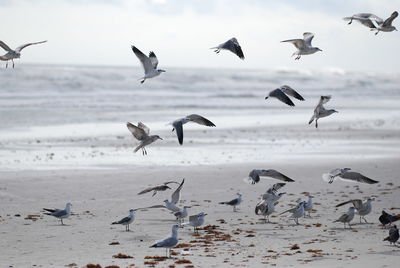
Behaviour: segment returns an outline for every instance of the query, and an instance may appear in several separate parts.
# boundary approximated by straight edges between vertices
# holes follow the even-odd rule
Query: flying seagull
[[[310,124],[314,121],[315,118],[315,125],[317,129],[318,127],[318,119],[321,118],[326,117],[334,113],[338,113],[339,112],[333,109],[326,110],[323,105],[324,104],[328,102],[331,98],[331,96],[321,96],[319,102],[315,108],[314,110],[314,114],[313,115],[309,121],[309,125]]]
[[[379,220],[383,226],[384,227],[389,224],[390,225],[394,222],[398,220],[400,220],[400,216],[398,215],[393,215],[389,214],[383,210],[382,209],[382,214],[379,218]]]
[[[292,214],[289,218],[293,219],[297,226],[298,225],[299,225],[298,219],[304,216],[305,211],[304,207],[306,202],[302,201],[303,202],[298,203],[294,208],[287,210],[279,214],[280,215],[281,215],[288,212],[292,213]]]
[[[265,192],[262,196],[262,200],[266,200],[270,202],[275,202],[279,200],[283,194],[285,194],[286,193],[281,193],[277,194],[277,191],[281,188],[287,184],[285,183],[276,183]]]
[[[389,236],[384,239],[383,241],[389,241],[391,245],[392,243],[394,246],[397,241],[398,241],[399,237],[399,230],[398,230],[396,225],[394,225],[389,231]]]
[[[236,206],[238,206],[242,201],[241,195],[242,196],[240,193],[237,193],[237,198],[234,199],[229,201],[224,202],[220,202],[219,204],[223,204],[233,206],[233,211],[236,212]]]
[[[210,127],[215,127],[215,124],[209,120],[199,115],[195,114],[191,114],[183,118],[178,119],[174,121],[171,123],[173,127],[172,131],[176,130],[176,132],[180,146],[181,145],[183,144],[183,125],[189,122],[193,122],[202,125]]]
[[[260,180],[260,176],[263,177],[268,177],[284,181],[289,182],[294,182],[294,180],[279,172],[273,169],[267,169],[269,170],[261,169],[253,169],[245,180],[251,183],[252,184],[258,183]]]
[[[4,54],[6,55],[0,56],[0,60],[2,61],[6,61],[6,69],[8,66],[8,61],[11,60],[13,65],[12,66],[14,69],[14,59],[16,59],[20,58],[22,49],[23,49],[31,45],[34,45],[44,43],[48,41],[46,40],[47,41],[43,41],[37,42],[24,44],[18,47],[14,50],[13,50],[6,44],[2,41],[0,41],[0,47],[2,47],[8,53]]]
[[[71,209],[72,205],[71,203],[67,203],[65,207],[65,209],[50,209],[44,208],[42,209],[48,212],[43,214],[53,216],[61,220],[61,224],[64,225],[63,223],[63,219],[69,217],[71,213]]]
[[[361,199],[355,199],[340,203],[335,206],[338,207],[351,203],[352,203],[356,210],[356,213],[360,215],[360,224],[362,219],[366,222],[364,223],[368,223],[364,216],[368,215],[371,212],[372,208],[371,201],[372,203],[372,199],[370,198],[369,197],[365,203],[363,203]]]
[[[240,59],[244,60],[244,58],[245,58],[240,45],[239,44],[236,38],[231,38],[231,39],[215,47],[209,49],[215,49],[214,52],[216,52],[218,54],[222,49],[231,51],[233,53],[237,55]]]
[[[157,242],[151,246],[149,247],[152,248],[166,248],[166,254],[167,258],[171,258],[171,254],[170,249],[174,247],[178,244],[178,229],[181,227],[176,224],[172,226],[172,232],[170,236],[164,239]],[[168,253],[169,251],[169,255],[168,257]]]
[[[389,18],[388,18],[381,24],[378,23],[376,29],[372,28],[371,30],[375,30],[376,30],[375,36],[376,35],[381,31],[384,32],[391,32],[395,30],[397,31],[396,27],[392,25],[393,20],[398,17],[398,12],[396,11],[394,12],[393,12]]]
[[[119,224],[124,225],[126,229],[126,231],[130,231],[129,225],[134,221],[135,217],[135,211],[139,209],[130,209],[129,212],[129,216],[125,217],[118,221],[112,223],[112,225]]]
[[[153,191],[153,195],[151,196],[155,196],[159,191],[164,191],[168,189],[172,189],[167,185],[173,183],[180,184],[177,182],[173,181],[169,181],[167,182],[162,183],[164,184],[149,187],[138,193],[138,195],[140,195]]]
[[[373,14],[369,13],[362,13],[356,14],[350,17],[346,17],[343,19],[350,22],[347,24],[351,24],[353,20],[355,20],[374,31],[376,31],[375,35],[377,35],[380,31],[387,32],[391,32],[395,30],[397,31],[396,27],[392,26],[392,21],[398,17],[398,12],[394,11],[391,15],[390,17],[385,20],[384,20],[377,16]]]
[[[289,86],[285,85],[281,86],[281,87],[271,91],[265,98],[266,99],[268,99],[270,97],[274,97],[290,106],[295,106],[293,102],[291,100],[287,95],[291,96],[299,100],[304,101],[304,98],[297,92],[292,88]]]
[[[149,54],[149,56],[147,56],[134,46],[132,45],[131,47],[133,51],[140,61],[144,69],[145,74],[143,78],[140,78],[142,84],[143,83],[144,83],[146,79],[152,78],[157,76],[166,71],[161,69],[157,69],[158,61],[158,60],[154,52],[152,50]]]
[[[194,228],[194,232],[197,233],[198,233],[198,227],[202,226],[203,225],[205,221],[205,217],[207,214],[203,212],[200,213],[196,215],[189,216],[189,221],[181,224],[182,226],[189,225],[187,226],[191,226]]]
[[[322,175],[323,180],[327,181],[329,184],[333,183],[336,178],[339,178],[343,180],[348,180],[362,183],[371,184],[375,184],[379,182],[379,181],[374,180],[367,177],[357,172],[352,172],[350,168],[338,168]]]
[[[292,56],[296,56],[295,60],[299,60],[300,59],[302,55],[308,55],[313,54],[318,51],[323,51],[317,47],[313,47],[311,44],[312,39],[314,38],[314,34],[309,32],[305,32],[304,34],[303,32],[303,39],[293,39],[281,41],[282,42],[289,42],[293,44],[298,50],[292,54]]]
[[[350,220],[351,221],[353,220],[356,209],[354,207],[350,207],[347,212],[343,214],[336,220],[333,222],[342,222],[344,224],[344,228],[346,228],[346,222],[351,230]]]
[[[134,149],[134,152],[136,152],[140,149],[142,149],[142,153],[143,155],[147,155],[147,150],[146,152],[145,146],[146,146],[154,142],[159,139],[164,140],[162,138],[157,135],[149,135],[150,131],[150,130],[147,126],[140,122],[139,121],[138,126],[136,126],[129,122],[127,122],[127,127],[132,134],[136,139],[140,141],[139,145]]]

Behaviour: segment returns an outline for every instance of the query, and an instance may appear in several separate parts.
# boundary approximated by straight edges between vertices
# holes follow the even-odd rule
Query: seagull
[[[229,201],[224,202],[220,202],[219,204],[223,204],[233,206],[233,211],[236,212],[236,206],[238,206],[242,201],[242,197],[241,199],[242,195],[239,193],[237,193],[237,198],[234,199]]]
[[[161,69],[157,69],[158,61],[158,60],[154,52],[152,50],[149,54],[149,56],[147,56],[134,46],[132,45],[131,47],[133,51],[140,61],[144,69],[145,74],[144,77],[138,80],[142,80],[141,83],[144,83],[146,79],[152,78],[157,76],[166,71]]]
[[[61,220],[61,224],[64,225],[63,223],[63,219],[69,217],[71,213],[71,209],[72,205],[71,203],[67,203],[65,209],[52,209],[42,208],[46,211],[50,213],[45,213],[43,214],[53,216]]]
[[[293,102],[291,100],[287,95],[291,96],[299,100],[304,101],[304,98],[297,92],[292,88],[289,86],[285,85],[281,86],[281,87],[271,91],[265,98],[266,99],[268,99],[270,97],[274,97],[290,106],[295,106]]]
[[[306,202],[303,201],[299,203],[294,208],[287,210],[279,214],[280,215],[285,214],[283,213],[291,212],[292,214],[289,218],[293,219],[297,226],[298,225],[299,225],[298,219],[304,216],[305,211],[304,208]]]
[[[305,32],[304,34],[303,32],[303,39],[293,39],[281,41],[282,42],[289,42],[293,44],[298,50],[291,55],[294,56],[296,55],[295,61],[300,59],[302,55],[308,55],[313,54],[318,51],[323,51],[317,47],[312,47],[311,42],[314,37],[314,34],[309,32]]]
[[[327,181],[330,185],[337,178],[343,179],[344,180],[348,180],[362,183],[371,184],[375,184],[379,182],[379,181],[374,180],[367,177],[357,172],[352,172],[350,168],[339,168],[332,170],[328,173],[323,174],[322,176],[323,180]]]
[[[180,184],[177,182],[173,181],[169,181],[167,182],[162,183],[164,184],[149,187],[138,193],[138,195],[140,195],[153,191],[153,195],[151,196],[155,196],[159,191],[164,191],[168,189],[172,189],[167,185],[173,183]]]
[[[176,130],[176,132],[180,146],[181,145],[183,144],[183,125],[189,122],[193,122],[202,125],[210,127],[215,127],[215,124],[209,120],[199,115],[195,114],[191,114],[183,118],[178,119],[174,121],[171,123],[173,127],[172,131]]]
[[[189,215],[188,214],[187,208],[190,208],[190,206],[184,206],[182,210],[179,211],[174,213],[174,216],[177,218],[175,219],[180,221],[178,222],[180,222]]]
[[[240,59],[244,60],[245,58],[240,45],[239,44],[236,38],[231,38],[231,39],[215,47],[209,49],[216,49],[213,51],[217,53],[217,54],[223,49],[228,50],[232,52],[237,55]]]
[[[383,227],[384,227],[389,224],[390,225],[394,222],[400,219],[400,216],[396,215],[393,215],[389,214],[383,210],[382,209],[382,215],[379,217],[379,221],[382,223]]]
[[[316,123],[315,125],[317,129],[318,127],[318,122],[317,122],[319,118],[326,117],[332,114],[333,113],[337,113],[339,112],[333,109],[327,110],[323,107],[323,104],[327,103],[331,98],[331,96],[321,96],[319,102],[315,108],[314,111],[314,113],[309,122],[310,125],[313,122],[314,118]]]
[[[130,231],[129,225],[134,221],[135,217],[135,211],[138,209],[130,209],[129,212],[129,216],[125,217],[122,219],[118,221],[112,223],[112,225],[116,224],[120,224],[125,225],[126,229],[126,231]]]
[[[178,244],[178,230],[180,227],[180,226],[175,224],[175,225],[172,226],[172,231],[171,236],[157,242],[151,246],[149,247],[152,248],[166,248],[166,256],[167,258],[171,258],[171,251],[170,249],[174,247]],[[169,255],[168,257],[168,253],[169,251]]]
[[[308,198],[307,202],[305,203],[304,208],[305,212],[308,212],[308,215],[311,219],[311,215],[310,214],[312,210],[313,206],[313,200],[314,196],[309,195]],[[304,216],[305,218],[305,215]]]
[[[254,169],[249,173],[248,178],[244,178],[246,179],[244,180],[252,184],[258,183],[260,180],[260,176],[264,177],[268,177],[284,181],[289,182],[294,182],[294,180],[279,172],[273,169],[267,169],[269,170],[261,169]]]
[[[389,236],[384,239],[383,241],[389,241],[391,245],[392,244],[395,245],[395,244],[399,238],[399,230],[398,230],[396,225],[394,225],[389,231]]]
[[[276,202],[268,200],[262,200],[256,205],[255,210],[255,214],[258,215],[264,215],[264,218],[266,222],[269,222],[269,215],[271,215],[274,211],[275,213],[275,206],[280,202]]]
[[[265,200],[271,202],[275,202],[279,200],[284,193],[285,192],[277,194],[277,191],[281,188],[287,184],[285,183],[276,183],[265,192],[262,196],[262,200]]]
[[[373,28],[370,30],[376,30],[375,36],[376,35],[381,31],[384,32],[391,32],[395,30],[397,31],[396,27],[392,25],[393,20],[397,18],[398,16],[398,12],[396,11],[394,11],[389,18],[388,18],[381,24],[378,23],[377,27],[375,28],[377,29]]]
[[[349,20],[349,24],[351,24],[353,20],[355,20],[374,31],[376,31],[375,35],[377,35],[380,31],[387,32],[391,32],[395,30],[397,31],[396,27],[392,26],[392,21],[398,17],[398,12],[394,11],[391,15],[390,17],[385,20],[384,20],[377,16],[373,14],[369,13],[362,13],[356,14],[350,17],[345,17],[344,20]]]
[[[140,122],[139,121],[138,126],[136,126],[129,122],[127,122],[127,127],[132,134],[136,139],[140,141],[139,145],[134,149],[134,152],[136,152],[140,149],[142,149],[142,153],[143,155],[147,155],[147,150],[146,152],[145,146],[146,146],[158,140],[158,139],[163,140],[162,138],[157,135],[149,135],[150,131],[150,130],[147,126]]]
[[[350,207],[346,213],[341,215],[338,219],[333,222],[340,222],[344,223],[344,228],[346,228],[346,223],[348,224],[350,229],[351,229],[350,221],[352,221],[353,220],[356,209],[354,207]]]
[[[365,218],[365,216],[369,214],[371,212],[372,208],[371,202],[374,201],[370,198],[369,197],[365,203],[364,203],[359,199],[355,199],[340,203],[335,206],[338,207],[351,203],[353,204],[353,205],[356,209],[356,213],[360,215],[360,224],[362,219],[366,222],[364,223],[368,223]]]
[[[204,218],[207,214],[203,212],[200,213],[196,215],[189,216],[189,221],[181,224],[183,226],[188,225],[194,227],[194,232],[197,233],[198,233],[198,227],[202,226],[204,224],[205,220]]]
[[[8,66],[8,61],[11,60],[13,65],[12,64],[13,69],[15,65],[13,59],[17,59],[20,58],[22,49],[31,45],[34,45],[44,43],[48,41],[47,40],[43,41],[24,44],[18,47],[14,50],[13,50],[6,44],[2,41],[0,41],[0,47],[2,47],[8,53],[4,54],[6,55],[0,56],[0,60],[2,61],[6,61],[6,69]]]

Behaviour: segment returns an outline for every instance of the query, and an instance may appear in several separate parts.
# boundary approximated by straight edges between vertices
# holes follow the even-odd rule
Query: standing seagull
[[[139,121],[138,126],[136,126],[129,122],[127,122],[127,127],[132,134],[136,139],[140,141],[139,145],[134,149],[134,152],[136,152],[140,149],[142,149],[142,153],[143,155],[147,155],[147,150],[146,152],[145,146],[146,146],[154,142],[159,139],[164,140],[162,138],[157,135],[149,135],[150,131],[150,129],[142,123],[140,122]]]
[[[275,213],[275,206],[279,203],[277,202],[276,202],[268,200],[262,200],[256,205],[255,210],[255,214],[258,215],[264,215],[265,222],[269,222],[269,215],[271,215],[274,211]]]
[[[299,225],[298,219],[302,217],[303,217],[305,212],[304,207],[306,203],[306,202],[303,201],[299,203],[294,208],[290,209],[279,214],[280,215],[285,214],[283,213],[291,212],[292,214],[289,218],[293,219],[297,226],[298,225]]]
[[[350,200],[345,202],[340,203],[335,207],[339,207],[347,204],[352,203],[356,210],[356,213],[360,215],[360,224],[362,219],[366,222],[364,223],[368,223],[364,216],[368,215],[371,212],[372,208],[371,201],[372,203],[372,199],[370,198],[369,197],[365,203],[364,203],[359,199]]]
[[[350,221],[352,221],[354,217],[355,211],[356,209],[354,207],[350,207],[346,213],[341,215],[338,219],[333,222],[342,222],[344,224],[344,228],[346,228],[346,223],[348,224],[350,229],[351,229]]]
[[[383,241],[389,241],[391,245],[392,244],[395,245],[395,244],[399,238],[399,230],[398,230],[396,225],[394,225],[389,231],[389,236],[384,239]]]
[[[311,214],[310,214],[313,208],[313,200],[314,196],[309,195],[308,197],[308,201],[305,203],[304,208],[305,212],[308,212],[308,215],[311,219]],[[304,216],[305,218],[305,215]]]
[[[12,66],[14,69],[14,64],[15,66],[13,59],[17,59],[20,58],[22,49],[31,45],[39,44],[47,42],[47,39],[46,41],[42,41],[38,42],[30,43],[25,44],[18,47],[14,50],[13,50],[7,45],[2,41],[0,41],[0,46],[8,53],[4,54],[6,55],[0,56],[0,60],[2,61],[6,61],[6,69],[8,66],[8,61],[11,60],[13,65]]]
[[[292,56],[296,56],[295,60],[299,60],[300,59],[302,55],[308,55],[313,54],[318,51],[323,51],[317,47],[313,47],[311,44],[312,39],[314,38],[314,34],[309,32],[305,32],[304,34],[303,32],[303,39],[293,39],[281,41],[282,42],[289,42],[293,44],[298,50],[292,54]]]
[[[231,39],[215,47],[209,49],[216,49],[213,51],[217,53],[217,54],[223,49],[228,50],[237,55],[240,59],[244,60],[244,58],[245,58],[240,45],[239,44],[236,38],[231,38]]]
[[[237,193],[237,198],[234,199],[229,201],[224,202],[220,202],[219,204],[223,204],[233,206],[233,211],[236,212],[236,206],[238,206],[242,201],[241,195],[242,196],[240,193]]]
[[[67,203],[65,209],[51,209],[43,208],[44,210],[49,212],[50,213],[45,213],[43,214],[53,216],[61,220],[61,224],[64,225],[63,223],[63,219],[69,217],[71,213],[71,209],[72,205],[71,203]]]
[[[130,231],[129,225],[134,221],[135,217],[135,211],[138,209],[130,209],[129,212],[129,216],[125,217],[122,219],[118,221],[112,223],[112,225],[117,224],[125,225],[126,229],[126,231]]]
[[[172,231],[171,236],[157,242],[151,246],[149,247],[152,248],[166,248],[166,257],[170,259],[171,255],[170,249],[174,247],[178,244],[178,229],[181,228],[177,225],[173,225],[172,227]],[[168,257],[168,253],[169,251],[169,255]]]
[[[297,92],[292,88],[290,86],[284,85],[270,92],[269,92],[268,96],[265,97],[265,99],[268,99],[270,97],[274,97],[290,106],[295,106],[293,102],[291,100],[287,95],[291,96],[299,100],[304,101],[304,98]]]
[[[215,127],[215,124],[209,120],[199,115],[195,114],[191,114],[183,118],[178,119],[174,121],[171,123],[173,127],[172,131],[176,130],[176,132],[180,146],[181,145],[183,144],[183,125],[189,122],[193,122],[202,125],[210,127]]]
[[[197,233],[198,233],[198,227],[202,226],[204,224],[205,220],[206,219],[204,219],[207,214],[203,212],[200,213],[196,215],[189,216],[189,221],[184,223],[182,223],[182,226],[188,225],[194,227],[194,232]]]
[[[323,180],[327,181],[330,185],[337,178],[343,179],[344,180],[348,180],[362,183],[371,184],[375,184],[379,182],[379,181],[374,180],[367,177],[357,172],[352,172],[350,168],[338,168],[322,175]]]
[[[310,125],[314,120],[315,118],[315,125],[317,129],[318,127],[318,122],[317,122],[319,118],[327,117],[333,113],[337,113],[339,112],[333,109],[327,110],[323,107],[323,104],[327,103],[331,98],[331,96],[321,96],[319,102],[315,108],[314,111],[314,113],[309,122]]]
[[[145,74],[143,78],[140,78],[142,84],[143,83],[144,83],[146,79],[152,78],[157,76],[166,71],[161,69],[157,69],[158,61],[158,60],[154,52],[152,50],[149,54],[149,56],[147,56],[134,46],[133,45],[131,46],[133,51],[140,61],[144,69]]]
[[[245,178],[245,180],[252,184],[258,183],[260,180],[260,176],[268,177],[284,181],[289,182],[294,182],[294,180],[279,172],[273,169],[263,170],[265,169],[259,170],[261,169],[254,169],[249,173],[248,178]]]
[[[175,215],[177,222],[178,220],[180,224],[184,219],[185,218],[189,215],[188,214],[187,208],[190,208],[190,206],[184,206],[182,210],[179,211],[174,213],[174,217]]]
[[[167,185],[173,183],[180,184],[177,182],[173,181],[169,181],[164,183],[163,184],[149,187],[138,193],[138,195],[140,195],[153,191],[153,195],[151,196],[155,196],[159,191],[164,191],[168,189],[172,189]]]

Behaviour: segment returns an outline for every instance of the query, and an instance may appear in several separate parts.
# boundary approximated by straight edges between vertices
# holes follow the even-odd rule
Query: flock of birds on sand
[[[157,248],[166,248],[166,253],[178,244],[178,229],[188,225],[194,228],[194,232],[198,232],[198,228],[204,224],[206,213],[202,212],[188,217],[189,206],[179,207],[180,193],[184,184],[184,178],[180,183],[175,181],[169,181],[162,184],[149,187],[138,193],[140,195],[152,192],[153,196],[160,192],[171,189],[170,185],[177,184],[178,186],[171,196],[171,201],[165,199],[163,205],[155,205],[143,208],[131,209],[128,216],[112,223],[125,226],[126,232],[130,230],[130,224],[135,220],[135,211],[156,208],[169,209],[176,219],[177,223],[173,225],[171,235],[150,246]],[[255,214],[264,216],[265,222],[269,222],[269,216],[275,212],[275,207],[285,192],[277,193],[281,188],[294,180],[273,169],[255,169],[250,172],[246,181],[252,184],[258,183],[261,177],[267,177],[285,182],[276,183],[264,193],[255,208]],[[386,21],[371,13],[360,13],[343,19],[350,23],[356,21],[376,32],[375,35],[381,32],[391,32],[397,29],[391,24],[398,15],[396,10]],[[371,212],[373,199],[369,198],[364,202],[360,199],[353,199],[337,204],[336,208],[350,204],[349,210],[333,222],[343,223],[344,227],[352,228],[350,224],[357,213],[360,217],[360,221],[367,223],[365,216]],[[137,125],[127,122],[127,127],[132,134],[139,142],[134,151],[142,150],[142,155],[147,155],[146,146],[162,138],[157,135],[150,135],[150,129],[140,121]],[[140,80],[142,84],[148,79],[158,76],[166,70],[158,69],[158,60],[154,52],[150,52],[148,57],[133,45],[132,50],[140,61],[144,70],[144,75]],[[359,183],[374,184],[378,182],[348,168],[337,168],[322,176],[323,180],[332,183],[338,178]],[[313,33],[305,32],[302,39],[291,39],[280,42],[291,43],[298,49],[292,54],[297,61],[304,55],[310,55],[322,50],[317,47],[313,47],[311,43],[314,37]],[[170,123],[177,136],[179,144],[183,145],[183,125],[190,122],[210,127],[215,127],[214,123],[202,116],[196,114],[193,114],[177,119]],[[279,214],[291,213],[290,218],[298,225],[300,219],[308,214],[310,218],[313,207],[313,196],[309,195],[307,201],[298,200],[294,207]],[[301,101],[305,101],[303,97],[288,85],[284,85],[272,91],[264,99],[275,98],[290,106],[295,106],[289,96]],[[400,219],[400,215],[390,215],[383,210],[379,220],[384,227],[391,226],[389,236],[384,239],[394,245],[399,238],[399,230],[392,223]],[[14,59],[20,58],[21,51],[28,46],[45,43],[45,41],[24,44],[13,50],[1,40],[0,45],[7,53],[0,57],[1,61],[6,61],[6,69],[10,60],[14,69]],[[310,125],[315,119],[315,126],[318,127],[318,119],[337,113],[335,109],[325,109],[324,105],[330,100],[332,96],[321,96],[319,101],[309,122]],[[233,38],[213,48],[216,54],[223,50],[228,50],[237,55],[240,59],[244,60],[244,54],[236,38]],[[62,225],[64,219],[71,215],[71,203],[67,203],[64,209],[44,209],[46,214],[60,219]],[[232,206],[234,213],[242,201],[242,196],[239,192],[236,198],[229,201],[220,202],[219,204]]]

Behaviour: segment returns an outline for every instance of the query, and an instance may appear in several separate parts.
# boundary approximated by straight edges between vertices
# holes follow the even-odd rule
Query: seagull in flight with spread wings
[[[31,45],[34,45],[44,43],[48,41],[46,40],[47,41],[43,41],[37,42],[24,44],[18,47],[14,50],[13,50],[6,44],[2,41],[0,41],[0,47],[1,47],[8,52],[4,55],[0,56],[0,60],[2,61],[6,61],[6,69],[8,66],[8,61],[11,60],[13,65],[12,64],[13,69],[15,65],[13,59],[17,59],[20,58],[22,49],[23,49]]]
[[[350,22],[347,24],[351,24],[354,20],[359,22],[373,31],[376,31],[375,35],[377,35],[380,31],[387,32],[391,32],[395,30],[397,31],[396,27],[392,26],[392,21],[398,17],[398,13],[399,12],[395,11],[391,14],[391,16],[385,20],[373,14],[369,13],[359,13],[352,16],[343,18],[345,20]]]
[[[153,191],[153,195],[151,196],[155,196],[159,191],[164,191],[168,189],[172,189],[167,185],[173,183],[179,184],[178,182],[174,181],[167,181],[169,182],[165,182],[162,184],[149,187],[138,193],[138,195],[140,195]]]
[[[318,119],[321,118],[326,117],[334,113],[338,113],[338,111],[331,109],[328,110],[324,108],[323,104],[327,103],[331,98],[331,96],[321,96],[319,102],[315,108],[314,110],[314,114],[313,115],[309,121],[309,125],[310,124],[314,121],[315,118],[315,127],[318,128]]]
[[[352,169],[348,168],[337,168],[332,170],[328,173],[324,173],[322,176],[323,180],[327,181],[329,184],[333,183],[336,178],[339,178],[343,180],[348,180],[356,182],[364,183],[369,184],[375,184],[379,182],[379,181],[374,180],[367,177],[361,174],[361,173],[350,171]]]
[[[242,50],[236,38],[231,38],[231,39],[215,47],[209,49],[215,49],[214,52],[216,52],[217,54],[221,51],[219,50],[228,50],[237,55],[240,59],[244,60],[245,58]]]
[[[249,174],[247,178],[245,178],[245,181],[250,183],[253,184],[257,183],[260,181],[260,177],[268,177],[279,180],[289,182],[294,182],[294,180],[279,172],[273,169],[267,169],[269,170],[261,169],[263,170],[257,169],[253,169]]]
[[[295,60],[299,60],[300,59],[302,55],[309,55],[322,50],[317,47],[313,47],[311,43],[312,39],[314,38],[314,34],[309,32],[305,32],[304,34],[303,32],[303,39],[293,39],[281,41],[282,42],[289,42],[293,44],[298,50],[292,54],[292,56],[296,56]]]
[[[145,74],[143,78],[140,78],[142,84],[143,83],[144,83],[146,79],[152,78],[157,76],[166,71],[161,69],[157,69],[158,61],[158,60],[154,52],[152,50],[149,54],[149,56],[147,56],[134,46],[133,45],[131,46],[133,51],[140,61],[144,69]]]
[[[150,131],[150,130],[147,126],[140,122],[139,121],[138,126],[136,126],[129,122],[127,122],[127,127],[132,134],[136,139],[140,141],[139,145],[134,149],[134,152],[136,152],[140,149],[142,149],[142,151],[143,155],[147,155],[147,150],[146,152],[145,146],[146,146],[154,142],[159,139],[163,140],[162,138],[157,135],[149,135]]]
[[[215,124],[209,120],[199,115],[195,114],[191,114],[183,118],[178,119],[174,121],[171,123],[173,127],[172,131],[176,130],[176,132],[180,146],[181,145],[183,144],[183,125],[189,122],[193,122],[202,125],[210,127],[215,127]]]
[[[268,96],[265,97],[265,99],[268,99],[270,97],[274,97],[281,101],[290,106],[295,106],[294,104],[288,96],[291,96],[299,100],[304,101],[304,98],[297,92],[294,89],[287,85],[284,85],[270,92],[269,92]]]

